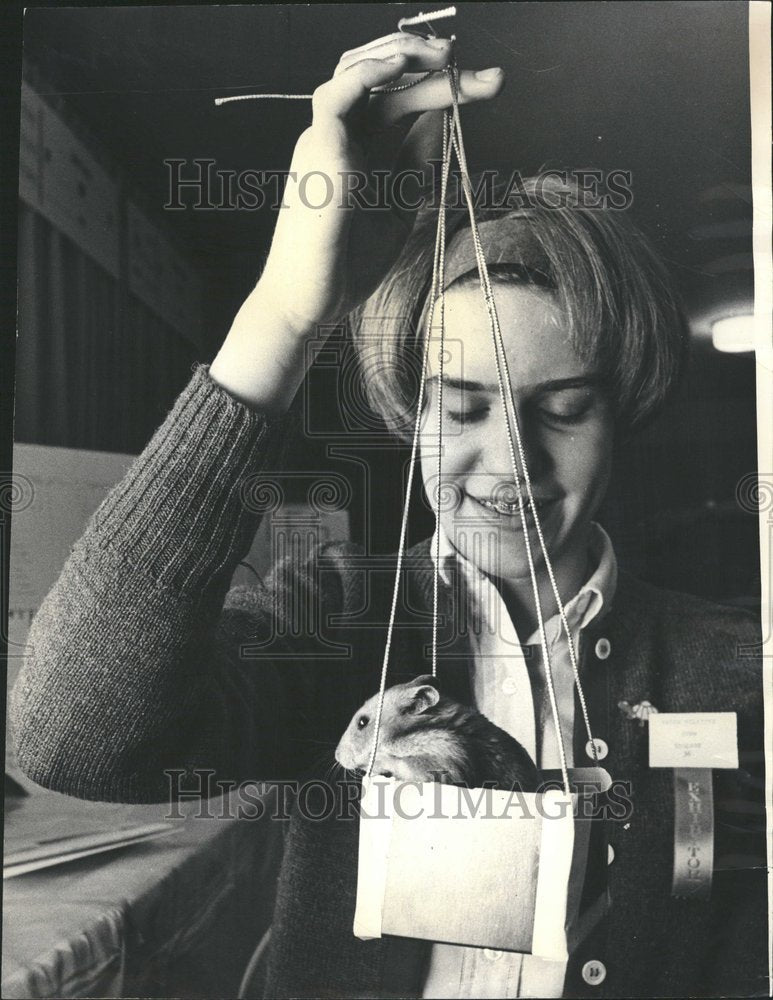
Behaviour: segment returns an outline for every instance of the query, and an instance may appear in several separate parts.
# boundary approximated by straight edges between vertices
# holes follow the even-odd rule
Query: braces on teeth
[[[479,498],[479,502],[487,508],[501,513],[512,514],[518,513],[520,508],[518,502],[512,503],[501,501],[496,502],[483,498]],[[523,509],[528,510],[532,508],[531,500],[527,497],[523,497]],[[535,501],[534,506],[538,508],[541,506],[541,501]]]

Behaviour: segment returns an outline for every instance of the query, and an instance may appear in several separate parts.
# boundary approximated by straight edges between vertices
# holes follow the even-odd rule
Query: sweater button
[[[602,962],[594,959],[586,962],[583,966],[581,972],[582,977],[585,983],[592,986],[597,986],[601,984],[606,977],[607,970]]]
[[[610,844],[608,844],[608,865],[610,865],[614,862],[615,852],[613,846]]]
[[[600,761],[607,757],[609,750],[607,743],[602,738],[595,738],[591,743],[590,739],[586,744],[585,749],[586,754],[591,761],[597,759]],[[596,754],[594,758],[593,745],[595,743]]]
[[[598,659],[603,660],[607,659],[611,652],[611,644],[607,638],[602,637],[597,642],[595,646],[595,654]]]
[[[504,951],[487,948],[484,948],[484,955],[486,959],[493,962],[498,961],[504,957]]]

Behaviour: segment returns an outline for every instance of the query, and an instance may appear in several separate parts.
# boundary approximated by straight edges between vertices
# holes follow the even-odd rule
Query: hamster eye
[[[364,729],[368,725],[370,720],[368,716],[363,715],[359,717],[357,724],[358,729]]]

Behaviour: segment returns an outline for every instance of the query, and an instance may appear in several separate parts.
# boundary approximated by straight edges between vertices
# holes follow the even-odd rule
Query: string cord
[[[503,407],[511,459],[518,497],[521,519],[546,671],[546,678],[552,714],[556,730],[564,789],[569,795],[569,783],[565,749],[539,592],[516,458],[516,446],[510,424],[504,370],[500,353],[506,362],[506,356],[486,263],[474,214],[474,205],[458,109],[458,71],[453,57],[447,69],[452,98],[452,107],[444,116],[443,143],[443,180],[445,185],[450,164],[452,147],[456,153],[469,214],[480,280],[486,304],[493,341],[499,388]],[[445,244],[445,189],[441,201],[436,236],[430,304],[414,435],[398,553],[398,564],[384,658],[382,666],[373,743],[366,775],[371,776],[377,752],[400,578],[401,574],[410,491],[413,478],[420,422],[426,383],[428,357],[436,303],[444,310],[443,284]],[[437,631],[438,625],[440,481],[442,454],[442,371],[439,380],[438,484],[436,510],[436,553],[433,582],[433,676],[436,676]],[[526,463],[511,389],[509,403],[512,408],[517,448],[524,470]],[[536,522],[537,518],[530,481],[524,475],[531,508]],[[441,327],[440,367],[444,359],[444,321]],[[549,559],[542,538],[543,554],[549,564]]]
[[[476,256],[482,263],[485,276],[485,298],[493,314],[493,324],[504,371],[504,383],[507,387],[511,418],[515,429],[515,435],[523,476],[539,542],[550,584],[567,641],[568,651],[586,732],[595,763],[599,763],[596,745],[592,733],[587,705],[579,675],[578,658],[575,645],[562,600],[559,593],[551,561],[547,549],[531,486],[531,480],[525,457],[519,423],[513,395],[508,363],[495,306],[486,263],[475,221],[473,238],[476,248]],[[469,182],[460,121],[458,133],[462,156],[466,162],[463,174]],[[522,514],[522,499],[519,480],[516,473],[515,477],[519,506]],[[511,458],[516,472],[511,447]],[[456,148],[456,132],[453,140]],[[538,606],[538,617],[541,610]],[[529,545],[527,536],[527,550]]]
[[[460,167],[461,181],[467,205],[480,283],[486,304],[490,330],[492,334],[499,391],[505,417],[505,423],[523,533],[546,673],[546,681],[559,749],[560,764],[565,791],[569,794],[568,769],[551,663],[529,533],[519,475],[504,383],[502,362],[499,354],[505,354],[486,262],[474,213],[473,200],[458,108],[458,78],[455,65],[449,77],[453,95],[454,132],[453,141]],[[525,466],[516,414],[513,408],[515,432],[520,458]],[[536,517],[536,509],[528,486],[532,514]]]
[[[376,714],[373,731],[373,741],[365,776],[371,778],[377,752],[385,697],[387,675],[396,615],[396,611],[404,554],[407,524],[426,387],[427,367],[431,338],[428,332],[432,329],[440,270],[444,268],[445,240],[440,238],[445,232],[443,221],[443,229],[439,223],[436,238],[429,314],[427,320],[416,413],[411,452],[398,547],[396,568],[385,648],[382,664]],[[447,184],[450,165],[450,115],[446,112],[444,116],[443,136],[444,140],[444,156],[441,183],[441,216],[443,216],[447,195]],[[437,588],[433,611],[433,657],[436,653],[437,641]],[[436,663],[433,662],[433,676],[436,676]],[[437,571],[435,577],[435,589],[437,586]]]
[[[255,93],[215,98],[214,102],[216,106],[238,101],[251,100],[282,99],[287,100],[313,100],[313,94],[266,93]],[[434,70],[429,70],[412,80],[396,85],[371,88],[370,94],[390,94],[407,90],[423,82],[438,71]]]
[[[407,34],[413,34],[407,28],[422,26],[429,30],[431,35],[437,36],[430,22],[453,17],[457,14],[456,6],[450,6],[441,10],[430,12],[421,12],[415,16],[403,18],[398,21],[398,31]],[[214,99],[214,104],[218,106],[236,101],[270,99],[309,100],[313,98],[313,94],[261,93],[223,97]],[[417,79],[401,84],[372,88],[371,93],[386,94],[404,91],[422,82],[438,71],[430,70],[420,75]]]
[[[529,505],[551,587],[567,640],[569,656],[587,735],[594,760],[598,764],[597,748],[592,735],[586,701],[580,680],[577,653],[546,546],[531,485],[511,383],[508,364],[486,262],[474,213],[473,199],[459,112],[459,74],[453,50],[448,66],[442,71],[429,71],[406,83],[372,89],[373,93],[395,93],[416,86],[437,72],[445,72],[449,80],[453,105],[443,115],[443,167],[440,204],[436,236],[429,309],[410,462],[397,556],[397,564],[379,690],[373,743],[366,774],[371,776],[377,752],[407,530],[407,522],[427,379],[427,366],[436,302],[440,311],[440,343],[437,386],[438,441],[436,498],[435,566],[433,578],[432,676],[437,677],[439,596],[440,509],[442,489],[442,406],[445,351],[445,298],[444,291],[447,187],[452,148],[456,155],[469,216],[480,284],[484,296],[493,341],[499,391],[504,413],[508,442],[544,660],[551,711],[556,729],[564,789],[569,794],[567,763],[550,657],[516,456],[517,451]],[[217,106],[236,101],[266,99],[311,100],[312,94],[271,93],[238,95],[214,99]],[[398,26],[402,31],[407,26],[455,14],[454,7],[441,11],[402,20]]]
[[[446,208],[447,186],[450,164],[450,139],[452,127],[452,115],[447,109],[443,117],[443,144],[442,157],[443,169],[433,275],[432,301],[427,334],[431,336],[435,305],[434,295],[438,294],[440,317],[440,342],[438,362],[437,401],[438,444],[435,524],[435,571],[433,575],[433,624],[432,647],[432,676],[437,677],[437,664],[439,601],[440,524],[440,512],[442,489],[442,478],[443,422],[442,415],[445,354],[445,297],[444,284],[445,274]]]
[[[469,215],[480,282],[486,304],[493,341],[499,389],[502,402],[527,556],[546,670],[546,679],[557,738],[564,789],[567,795],[570,791],[566,755],[538,586],[516,458],[516,447],[524,470],[524,482],[535,524],[539,523],[527,468],[518,419],[509,378],[506,355],[486,262],[474,213],[473,200],[458,108],[458,71],[453,57],[447,69],[452,98],[452,107],[444,118],[444,147],[443,170],[445,180],[450,165],[451,147],[456,153]],[[410,492],[413,478],[420,422],[426,384],[427,364],[440,273],[444,265],[445,228],[445,199],[442,197],[436,237],[431,296],[415,426],[397,561],[398,565],[380,683],[373,743],[366,776],[371,777],[376,756],[384,701],[398,590],[402,567]],[[572,639],[540,527],[538,536],[570,646]],[[433,677],[436,672],[438,561],[436,557],[433,593]],[[595,746],[592,739],[575,657],[570,654],[591,744],[596,757]],[[444,323],[441,332],[441,361],[444,341]],[[447,123],[448,117],[452,120],[449,143]],[[436,517],[439,518],[439,490]],[[441,309],[444,302],[441,283]],[[505,378],[510,392],[505,393]]]
[[[508,364],[486,262],[476,221],[472,209],[472,196],[457,101],[453,105],[455,130],[453,138],[454,146],[460,165],[462,184],[469,210],[471,229],[480,279],[495,345],[495,357],[500,393],[505,413],[509,447],[535,602],[546,669],[546,677],[558,739],[563,774],[566,782],[565,751],[555,697],[552,670],[538,591],[525,515],[523,497],[515,457],[509,416],[515,431],[515,439],[527,495],[546,569],[567,640],[569,656],[584,722],[594,761],[598,763],[597,749],[592,734],[586,702],[580,678],[576,650],[545,542],[533,493],[522,441],[522,437],[512,390]],[[458,89],[458,74],[450,77],[452,88]],[[509,409],[505,401],[504,388],[506,384]]]

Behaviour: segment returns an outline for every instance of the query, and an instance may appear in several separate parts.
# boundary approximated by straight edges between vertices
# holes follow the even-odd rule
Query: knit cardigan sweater
[[[317,546],[304,566],[281,561],[260,586],[228,590],[233,571],[251,544],[263,508],[258,474],[269,480],[290,423],[246,408],[214,383],[201,365],[148,446],[94,514],[32,624],[27,658],[10,700],[17,761],[31,779],[56,791],[88,799],[129,802],[166,801],[170,793],[164,769],[212,769],[225,780],[298,779],[312,775],[325,741],[331,750],[357,706],[378,687],[395,560],[370,557],[351,542]],[[604,764],[613,778],[631,782],[633,813],[623,821],[605,820],[615,858],[608,868],[609,915],[570,959],[565,996],[767,996],[767,930],[763,790],[762,694],[758,628],[749,614],[643,584],[621,572],[612,610],[583,633],[579,659],[594,732],[610,745]],[[357,872],[358,822],[334,819],[312,822],[293,816],[279,882],[265,992],[268,997],[421,996],[429,943],[392,937],[362,943],[351,934]],[[738,712],[740,770],[715,772],[715,874],[709,901],[671,898],[674,816],[672,771],[648,768],[647,729],[617,707],[647,699],[661,711]],[[426,672],[432,601],[432,563],[427,540],[407,552],[392,659],[394,682]],[[455,630],[453,588],[442,587],[439,674],[460,697],[469,697],[470,651]],[[579,969],[590,958],[604,962],[607,977],[599,985],[585,985]],[[593,653],[599,636],[609,640],[611,652],[602,662]],[[576,733],[575,759],[584,760],[584,733]]]

